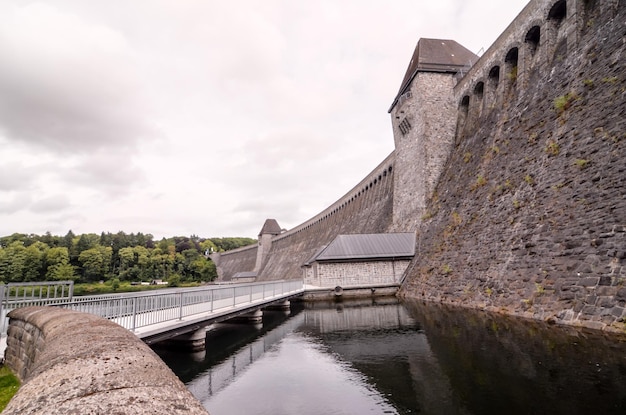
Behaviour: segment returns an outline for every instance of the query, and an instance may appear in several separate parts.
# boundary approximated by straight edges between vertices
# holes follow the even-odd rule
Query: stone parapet
[[[5,362],[22,381],[22,386],[6,408],[2,415],[69,414],[209,414],[184,385],[150,348],[129,331],[114,323],[96,316],[52,307],[28,307],[14,310],[9,314],[10,320],[5,358]]]

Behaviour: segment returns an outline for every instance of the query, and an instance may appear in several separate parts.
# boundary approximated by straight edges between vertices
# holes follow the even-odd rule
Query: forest
[[[0,237],[0,283],[60,280],[72,280],[78,283],[112,282],[119,285],[120,281],[134,282],[167,281],[170,286],[194,282],[198,283],[213,281],[217,276],[216,267],[209,257],[210,253],[228,250],[255,243],[255,239],[238,237],[216,238],[201,238],[195,235],[187,237],[176,236],[155,241],[151,234],[118,232],[114,234],[105,231],[99,235],[92,233],[76,235],[70,230],[65,236],[54,236],[48,232],[42,235],[16,233],[9,236]]]

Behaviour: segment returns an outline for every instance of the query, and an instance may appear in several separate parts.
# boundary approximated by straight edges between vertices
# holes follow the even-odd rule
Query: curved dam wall
[[[96,316],[52,307],[28,307],[14,310],[10,314],[5,363],[22,381],[22,385],[3,412],[3,415],[63,414],[209,414],[175,375],[150,348],[129,331],[114,323]]]
[[[220,252],[219,255],[214,254],[210,256],[214,261],[216,265],[219,280],[224,281],[230,281],[233,275],[239,272],[254,271],[259,245],[255,244],[224,252]]]
[[[228,281],[235,273],[256,270],[258,274],[257,281],[303,278],[301,266],[321,248],[328,244],[339,234],[374,233],[383,233],[389,230],[392,225],[395,153],[392,153],[365,178],[341,198],[316,216],[290,230],[267,239],[260,239],[270,246],[265,246],[263,254],[258,258],[259,244],[221,253],[212,256],[217,265],[219,280]]]
[[[392,226],[394,175],[394,153],[392,153],[365,178],[357,185],[332,205],[319,214],[295,228],[273,238],[270,250],[261,266],[258,280],[289,279],[302,278],[303,274],[301,266],[321,248],[328,244],[339,234],[377,233],[385,233]]]
[[[533,0],[455,87],[454,92],[458,107],[455,143],[418,229],[418,253],[410,266],[400,295],[490,310],[561,323],[620,331],[625,329],[626,283],[626,44],[626,1],[575,0],[559,1]]]

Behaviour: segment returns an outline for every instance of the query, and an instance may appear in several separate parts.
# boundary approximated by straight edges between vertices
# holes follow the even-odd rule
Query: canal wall
[[[14,310],[10,314],[5,363],[23,383],[2,414],[9,415],[48,414],[52,413],[101,414],[209,414],[175,375],[150,348],[129,331],[114,323],[96,316],[57,308],[45,307],[28,307]]]
[[[456,141],[418,229],[418,252],[407,273],[400,295],[574,325],[619,331],[626,329],[626,134],[626,31],[626,1],[556,1],[536,0],[529,5],[456,86],[454,92],[458,108]]]

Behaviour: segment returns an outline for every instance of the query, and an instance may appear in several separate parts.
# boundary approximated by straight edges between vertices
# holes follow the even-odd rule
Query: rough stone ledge
[[[9,314],[11,327],[20,327],[9,331],[9,336],[13,335],[17,337],[7,342],[6,363],[21,379],[23,384],[4,411],[2,415],[61,414],[209,414],[176,376],[151,349],[129,331],[110,321],[88,314],[50,307],[29,307],[14,310]]]

